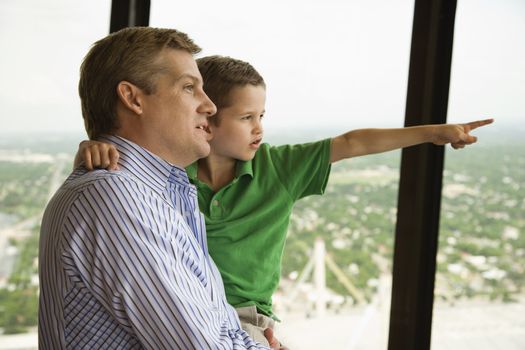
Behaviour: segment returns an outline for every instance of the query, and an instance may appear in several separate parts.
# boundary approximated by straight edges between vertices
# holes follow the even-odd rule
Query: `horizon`
[[[57,130],[53,132],[44,131],[38,132],[34,130],[9,132],[0,129],[0,150],[5,150],[9,151],[18,150],[27,150],[38,153],[46,153],[44,152],[37,152],[40,146],[49,146],[47,151],[52,150],[52,153],[59,153],[61,145],[63,147],[63,153],[75,152],[80,141],[87,139],[87,135],[84,131],[74,130]],[[283,144],[293,144],[309,142],[339,135],[351,130],[366,128],[369,126],[362,125],[354,128],[344,128],[340,126],[329,126],[322,128],[313,128],[308,126],[291,130],[279,128],[265,128],[265,133],[263,142],[276,146]],[[474,150],[479,147],[483,148],[498,145],[503,145],[511,143],[520,145],[525,143],[525,125],[517,122],[513,123],[500,123],[496,120],[493,124],[475,130],[471,133],[478,138],[478,142],[474,145],[467,148]],[[451,149],[447,145],[446,149]],[[399,127],[395,125],[390,127]]]

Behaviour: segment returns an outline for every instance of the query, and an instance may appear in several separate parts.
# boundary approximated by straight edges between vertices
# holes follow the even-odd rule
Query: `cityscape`
[[[308,349],[293,334],[307,322],[316,323],[317,316],[315,286],[311,277],[313,266],[312,258],[316,242],[323,242],[326,271],[326,320],[341,315],[355,318],[355,331],[352,336],[341,341],[341,349],[376,349],[380,345],[360,343],[371,326],[380,327],[385,335],[388,331],[388,312],[399,174],[400,151],[342,161],[334,165],[325,195],[307,197],[296,204],[291,221],[283,259],[281,286],[275,295],[274,302],[276,313],[284,320],[280,326],[285,337],[294,348]],[[446,150],[435,295],[435,317],[445,310],[461,310],[472,304],[485,311],[497,307],[508,313],[523,312],[525,276],[525,142],[517,132],[505,138],[493,137],[462,151]],[[71,170],[73,156],[82,137],[75,135],[57,135],[42,137],[3,137],[0,142],[0,338],[22,333],[34,334],[37,323],[38,285],[38,245],[40,220],[46,203]],[[510,336],[525,339],[525,321],[522,317],[508,319],[516,331]],[[512,347],[505,349],[518,349],[524,345],[523,340]],[[271,144],[280,144],[283,139],[277,139]]]

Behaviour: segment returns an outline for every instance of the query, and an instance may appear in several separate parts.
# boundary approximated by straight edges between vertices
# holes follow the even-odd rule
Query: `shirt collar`
[[[244,175],[248,175],[253,178],[253,177],[253,176],[252,160],[247,161],[238,161],[236,167],[236,177],[239,178],[243,176]]]
[[[197,179],[197,174],[198,166],[197,161],[193,163],[186,167],[186,171],[189,178],[193,181]]]
[[[236,178],[240,178],[244,175],[248,175],[253,178],[252,160],[246,161],[240,161],[238,160],[236,164]],[[199,179],[197,178],[198,168],[198,163],[197,161],[186,167],[187,176],[194,182]]]
[[[189,186],[189,181],[185,170],[166,161],[142,147],[124,138],[114,135],[104,135],[99,138],[100,141],[107,142],[115,145],[119,153],[119,157],[118,164],[120,169],[130,173],[141,180],[155,190],[160,193],[167,187],[168,182]]]

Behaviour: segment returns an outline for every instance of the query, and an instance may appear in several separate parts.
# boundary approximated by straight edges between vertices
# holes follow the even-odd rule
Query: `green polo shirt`
[[[196,185],[198,191],[199,207],[205,217],[209,252],[221,273],[228,302],[235,307],[255,305],[260,312],[272,317],[272,296],[278,285],[280,277],[282,255],[290,217],[295,200],[310,195],[323,193],[329,176],[330,168],[330,150],[331,139],[305,144],[273,147],[262,143],[253,160],[244,162],[238,160],[235,179],[216,193],[206,184],[197,179],[197,162],[186,168],[190,180]]]

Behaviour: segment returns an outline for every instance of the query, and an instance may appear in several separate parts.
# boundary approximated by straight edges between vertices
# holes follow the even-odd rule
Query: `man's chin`
[[[202,145],[199,147],[199,151],[197,155],[199,159],[204,158],[205,158],[209,155],[211,150],[210,146],[206,141],[206,143]]]

